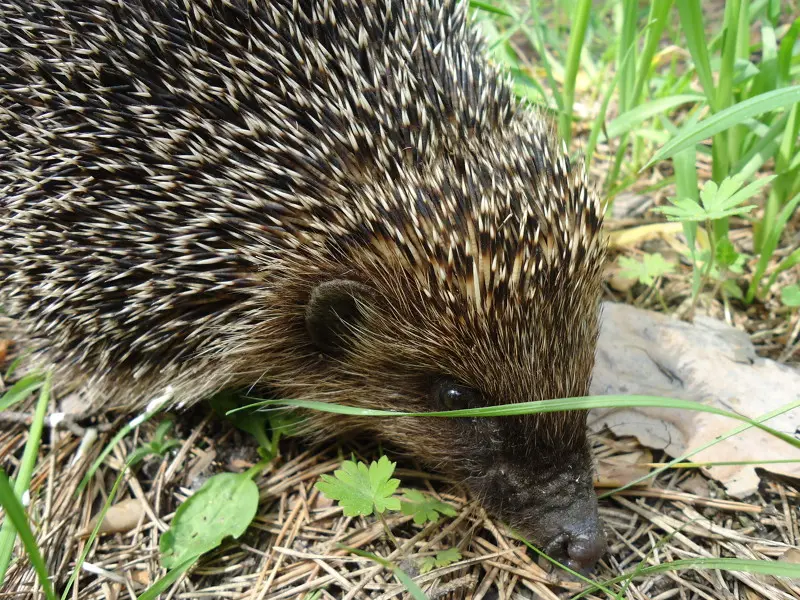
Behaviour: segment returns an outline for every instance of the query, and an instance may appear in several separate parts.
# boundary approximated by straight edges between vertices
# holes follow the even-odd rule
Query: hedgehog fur
[[[172,386],[172,405],[189,405],[224,388],[262,386],[277,397],[329,401],[374,408],[435,410],[443,381],[457,382],[455,396],[475,406],[586,394],[593,365],[604,249],[599,201],[543,116],[514,97],[509,77],[487,60],[484,41],[468,20],[465,3],[453,0],[0,0],[0,300],[41,363],[56,367],[56,382],[80,379],[89,406],[96,410],[138,410],[159,390]],[[578,567],[595,562],[599,538],[583,412],[497,419],[344,419],[324,413],[305,414],[310,437],[368,430],[468,484],[480,499],[550,549],[562,548]]]

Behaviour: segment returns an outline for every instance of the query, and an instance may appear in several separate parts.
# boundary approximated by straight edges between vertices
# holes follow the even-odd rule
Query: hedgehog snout
[[[606,550],[606,538],[595,507],[583,506],[578,509],[575,514],[571,515],[564,531],[544,547],[547,554],[571,569],[585,575],[591,572]]]
[[[480,490],[490,505],[517,530],[551,557],[573,570],[585,574],[590,573],[607,548],[605,535],[598,511],[598,505],[590,471],[578,454],[565,460],[552,458],[544,463],[499,460],[488,470],[486,478],[481,481]]]

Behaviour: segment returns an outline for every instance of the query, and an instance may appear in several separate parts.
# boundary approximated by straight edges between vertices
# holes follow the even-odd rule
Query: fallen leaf
[[[795,547],[791,547],[784,552],[779,559],[780,562],[785,562],[795,564],[800,564],[800,548]],[[800,582],[800,578],[792,578],[791,581],[796,584]]]
[[[129,498],[111,506],[106,513],[98,531],[99,534],[123,533],[130,531],[135,528],[143,517],[145,513],[142,503],[138,498]],[[79,536],[85,537],[91,534],[97,522],[99,514],[92,518],[86,527],[79,532]]]
[[[597,460],[597,479],[594,487],[609,488],[615,488],[629,483],[649,473],[652,468],[648,465],[653,461],[652,454],[649,450],[641,450],[605,458]]]
[[[795,547],[791,547],[784,552],[784,554],[778,559],[783,562],[788,562],[794,564],[800,564],[800,548]]]
[[[710,496],[710,492],[707,479],[698,474],[695,474],[678,484],[679,488],[686,492],[700,497],[709,498]]]
[[[716,319],[698,315],[693,324],[628,305],[607,302],[603,304],[602,323],[590,393],[594,395],[621,394],[649,395],[696,401],[754,419],[796,401],[800,382],[800,372],[782,364],[758,356],[747,334]],[[634,436],[646,447],[663,450],[672,458],[694,450],[739,426],[741,422],[725,416],[695,411],[653,407],[617,409],[595,409],[590,412],[589,427],[593,432],[607,428],[617,436]],[[754,427],[691,455],[690,461],[699,463],[738,462],[800,459],[800,449]],[[742,498],[756,492],[760,479],[755,468],[793,478],[800,478],[800,463],[714,465],[702,469],[724,485],[729,496]],[[769,426],[779,431],[794,432],[800,427],[800,408],[771,418]]]

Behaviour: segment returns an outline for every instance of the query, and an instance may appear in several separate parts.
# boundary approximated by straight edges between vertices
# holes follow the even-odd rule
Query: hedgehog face
[[[447,438],[456,441],[450,445],[453,472],[459,473],[472,492],[487,510],[503,519],[550,555],[574,570],[588,572],[605,551],[605,540],[598,514],[596,497],[593,487],[593,464],[590,446],[586,437],[585,412],[556,415],[505,417],[501,418],[449,419]],[[431,388],[431,405],[438,411],[506,403],[506,399],[484,397],[477,389],[462,386],[448,377],[437,380]],[[438,420],[430,424],[441,429],[431,437],[442,436],[442,423]]]
[[[499,303],[491,313],[477,314],[465,302],[459,311],[449,311],[432,299],[427,302],[409,302],[416,290],[397,281],[382,291],[351,281],[331,281],[315,288],[306,314],[308,330],[316,346],[330,357],[339,391],[326,386],[326,398],[353,405],[411,411],[441,411],[587,394],[592,369],[597,323],[596,296],[584,290],[558,289],[545,303],[517,302],[512,309]],[[505,520],[550,555],[577,571],[590,570],[606,549],[593,486],[593,465],[583,411],[494,418],[418,418],[366,419],[346,426],[369,431],[407,451],[428,465],[464,482],[487,510]],[[344,427],[341,420],[331,427]]]

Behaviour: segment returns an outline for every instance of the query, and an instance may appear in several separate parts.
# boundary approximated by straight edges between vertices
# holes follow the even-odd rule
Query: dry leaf
[[[780,561],[795,564],[800,564],[800,548],[795,547],[791,547],[784,552],[779,559]]]
[[[779,561],[784,562],[795,564],[800,564],[800,548],[794,547],[790,547],[779,559]],[[800,582],[800,578],[790,578],[796,584]]]
[[[599,459],[597,463],[597,479],[594,486],[605,488],[616,488],[627,484],[649,473],[652,460],[652,453],[648,450],[640,450],[635,452]]]
[[[130,498],[111,506],[107,512],[99,529],[99,534],[120,533],[128,532],[137,526],[145,513],[141,501],[136,498]],[[83,530],[79,532],[79,536],[84,537],[90,535],[96,524],[99,515],[96,515]]]
[[[695,474],[678,484],[678,487],[684,491],[693,495],[706,498],[710,498],[710,492],[707,479],[698,474]]]
[[[692,324],[624,304],[604,303],[602,325],[591,389],[591,394],[642,394],[697,401],[753,419],[797,400],[797,392],[800,388],[800,373],[785,365],[758,357],[748,335],[718,320],[700,316]],[[595,432],[607,427],[616,435],[633,435],[644,445],[664,451],[673,458],[695,449],[742,424],[728,417],[703,412],[665,408],[627,408],[623,409],[597,409],[590,412],[589,425]],[[718,462],[787,459],[800,459],[800,450],[759,429],[753,428],[692,455],[692,462]],[[721,465],[707,468],[709,475],[723,484],[731,496],[742,498],[756,492],[759,481],[754,465]],[[800,427],[800,408],[772,418],[768,424],[777,431],[794,432]],[[800,477],[800,463],[764,464],[763,470],[795,478]]]

